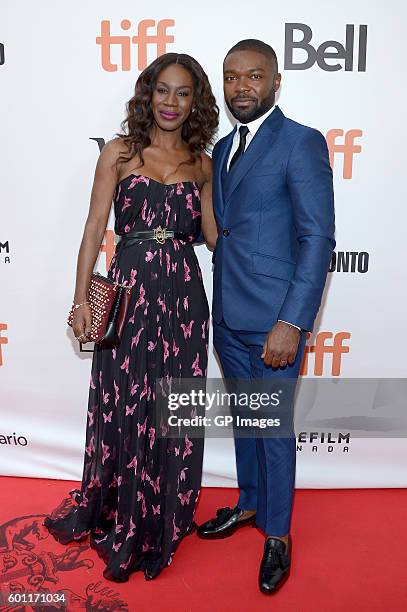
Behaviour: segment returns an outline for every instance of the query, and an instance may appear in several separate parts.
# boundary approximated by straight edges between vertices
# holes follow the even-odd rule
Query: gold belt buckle
[[[161,226],[156,227],[158,228],[154,228],[154,239],[160,244],[164,244],[166,239],[166,228],[162,228]]]

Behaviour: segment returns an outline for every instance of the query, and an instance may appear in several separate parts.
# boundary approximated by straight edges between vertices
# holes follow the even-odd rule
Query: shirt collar
[[[254,137],[256,133],[262,124],[273,111],[275,108],[275,104],[274,104],[271,109],[270,109],[265,113],[258,118],[252,121],[245,124],[243,124],[238,121],[236,126],[237,128],[237,133],[242,125],[247,125],[247,126],[252,137]]]

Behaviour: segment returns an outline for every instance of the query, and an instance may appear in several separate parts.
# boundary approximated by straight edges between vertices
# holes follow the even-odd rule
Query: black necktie
[[[229,172],[232,168],[232,167],[241,156],[244,152],[246,144],[246,139],[248,132],[249,134],[249,129],[246,125],[242,125],[239,129],[240,137],[239,145],[232,158],[230,162],[229,168]]]

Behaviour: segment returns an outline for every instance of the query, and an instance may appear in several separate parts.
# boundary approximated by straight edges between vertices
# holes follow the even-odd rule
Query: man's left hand
[[[268,333],[265,340],[261,357],[266,365],[271,365],[273,368],[284,367],[288,364],[292,365],[295,360],[301,335],[298,329],[278,320]]]

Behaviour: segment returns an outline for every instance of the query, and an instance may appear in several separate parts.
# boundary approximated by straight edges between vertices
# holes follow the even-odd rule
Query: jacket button
[[[230,232],[228,229],[224,229],[223,231],[223,235],[226,236],[228,236]]]

